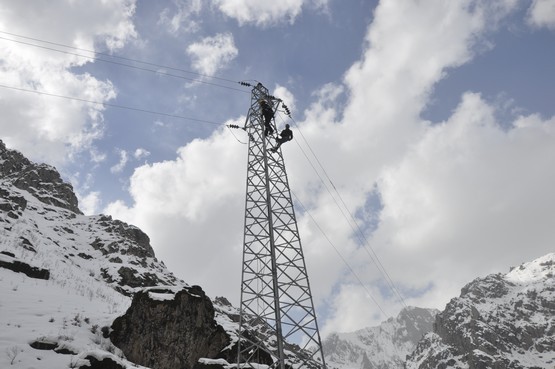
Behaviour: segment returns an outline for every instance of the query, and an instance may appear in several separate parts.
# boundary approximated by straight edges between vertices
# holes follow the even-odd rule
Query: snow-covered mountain
[[[107,357],[114,357],[117,362],[125,363],[121,350],[117,349],[106,336],[114,319],[126,311],[137,287],[160,285],[187,286],[177,279],[155,256],[147,235],[137,228],[103,215],[85,216],[79,210],[76,197],[70,185],[62,181],[58,172],[48,165],[32,163],[17,151],[9,150],[0,140],[0,368],[76,368]]]
[[[71,186],[63,181],[52,166],[32,163],[19,153],[8,149],[0,140],[0,368],[41,368],[118,369],[135,368],[224,369],[236,360],[237,346],[238,310],[221,297],[210,300],[199,286],[190,286],[177,278],[156,258],[148,237],[140,229],[103,215],[85,216],[81,212]],[[444,311],[436,315],[434,333],[428,333],[408,359],[407,368],[555,368],[555,254],[549,254],[510,272],[478,279],[464,288],[460,297],[452,300]],[[431,328],[435,311],[409,307],[380,326],[346,334],[333,334],[323,342],[329,368],[399,368],[405,355],[409,354],[418,339]],[[302,355],[294,345],[287,345],[288,358],[295,369],[303,368]],[[248,330],[254,338],[266,329],[258,319]],[[262,351],[257,354],[262,364],[270,363],[268,355]]]
[[[137,368],[192,369],[220,369],[237,360],[238,311],[223,296],[210,301],[200,286],[190,286],[175,277],[155,256],[148,237],[140,229],[103,215],[86,216],[81,213],[72,187],[61,179],[59,174],[52,166],[32,163],[17,151],[9,150],[0,140],[0,368],[46,368],[114,369]],[[303,354],[296,345],[286,345],[288,359],[294,369],[306,367],[302,362]],[[262,336],[266,328],[259,319],[253,319],[252,325],[248,326],[249,335],[254,338]],[[273,360],[261,349],[256,354],[262,364],[269,364]],[[262,345],[270,347],[276,343],[268,339]]]
[[[555,369],[555,253],[551,253],[515,268],[506,274],[495,274],[474,280],[462,289],[460,297],[451,300],[444,311],[437,315],[433,333],[427,334],[407,360],[406,369],[430,369],[435,368],[472,369],[486,368],[501,369]]]
[[[376,327],[371,327],[348,333],[335,333],[328,336],[323,343],[326,360],[328,366],[343,369],[403,369],[406,356],[412,352],[421,338],[432,329],[435,316],[439,311],[434,309],[427,309],[412,307],[407,307],[402,310],[397,317],[389,319]]]

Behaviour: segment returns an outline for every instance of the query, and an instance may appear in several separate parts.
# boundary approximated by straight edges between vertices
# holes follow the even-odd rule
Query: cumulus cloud
[[[254,24],[258,26],[265,27],[274,25],[285,22],[292,24],[301,13],[303,5],[310,5],[324,10],[327,6],[328,0],[295,0],[271,1],[243,0],[213,0],[219,10],[228,16],[237,20],[241,24]]]
[[[368,33],[368,47],[361,61],[348,70],[345,81],[352,95],[340,122],[334,114],[327,115],[329,123],[324,125],[327,102],[313,108],[303,126],[310,141],[314,142],[321,161],[331,167],[331,176],[351,209],[363,207],[375,183],[381,202],[378,227],[370,234],[369,246],[373,247],[409,304],[441,308],[466,283],[479,275],[503,271],[509,266],[537,256],[549,248],[549,240],[553,235],[553,224],[547,209],[554,204],[547,187],[554,185],[555,178],[546,168],[552,167],[555,154],[547,152],[554,143],[553,118],[544,120],[534,115],[522,117],[513,122],[496,122],[496,104],[485,100],[477,93],[465,93],[458,108],[446,122],[424,122],[418,117],[429,99],[432,86],[446,76],[447,69],[463,64],[475,56],[476,43],[490,30],[486,22],[488,12],[497,8],[490,5],[473,9],[452,3],[425,7],[406,2],[398,3],[386,2],[377,7],[375,19]],[[343,249],[350,263],[372,292],[386,277],[372,263],[363,247],[353,250]],[[333,298],[334,311],[330,314],[327,329],[355,328],[345,315],[344,292]],[[367,325],[374,324],[387,316],[375,317],[382,310],[370,300],[367,312],[359,305],[357,317]],[[381,292],[374,296],[385,312],[397,311],[391,294]],[[496,6],[506,15],[514,4],[501,2]],[[331,128],[341,140],[325,143]],[[314,211],[320,212],[326,201],[315,199]],[[349,288],[364,296],[367,292],[361,285]],[[294,178],[306,178],[307,171],[299,169]],[[321,197],[328,200],[329,194],[323,190]],[[432,24],[441,30],[426,30]],[[324,274],[329,265],[324,265],[319,273]],[[352,164],[341,166],[340,161]]]
[[[200,41],[192,44],[187,47],[187,53],[192,59],[192,67],[200,73],[210,76],[216,74],[219,70],[223,68],[238,55],[238,51],[234,43],[233,35],[230,33],[222,33],[212,37],[207,37]]]
[[[555,167],[555,119],[529,114],[509,122],[498,122],[496,109],[504,108],[480,95],[479,91],[470,91],[461,96],[457,109],[444,122],[428,122],[419,117],[429,102],[435,84],[448,76],[450,70],[473,60],[493,30],[491,19],[500,20],[517,6],[516,1],[466,2],[380,2],[368,29],[362,57],[349,68],[343,81],[327,84],[314,94],[315,101],[301,114],[304,118],[295,129],[295,140],[282,147],[295,200],[299,227],[315,302],[328,304],[323,332],[350,330],[374,324],[398,312],[402,305],[387,286],[381,264],[402,293],[406,304],[441,308],[466,283],[480,275],[503,271],[550,248],[554,233],[553,217],[555,176],[550,168]],[[212,295],[226,295],[237,305],[242,242],[246,149],[221,128],[205,139],[197,139],[179,149],[175,159],[137,167],[129,183],[133,204],[114,202],[104,211],[143,228],[150,235],[158,256],[190,283],[199,283]],[[292,101],[296,100],[288,90],[278,85],[273,94]],[[369,242],[357,237],[351,214],[357,219]],[[220,1],[219,6],[240,3]],[[380,262],[371,260],[375,252]],[[243,125],[244,117],[235,124]]]
[[[119,158],[119,162],[110,168],[110,172],[113,173],[121,173],[125,167],[128,161],[129,160],[127,151],[121,149],[117,150],[117,151]]]
[[[274,90],[273,95],[283,100],[283,104],[285,104],[289,109],[292,113],[296,112],[296,103],[295,98],[292,92],[290,91],[285,87],[278,84]]]
[[[151,153],[147,150],[143,148],[139,148],[135,150],[134,154],[134,158],[138,160],[140,160],[150,156]]]
[[[78,198],[79,200],[79,206],[82,212],[86,215],[92,215],[97,214],[101,200],[100,199],[100,192],[96,191],[93,191],[84,196]]]
[[[528,22],[532,25],[536,27],[545,27],[555,31],[555,1],[551,0],[534,0],[529,9],[528,14]]]
[[[237,142],[225,128],[216,131],[206,140],[198,139],[179,149],[175,160],[143,165],[134,171],[129,186],[134,202],[130,207],[121,202],[110,203],[105,212],[140,226],[150,237],[158,257],[165,261],[170,270],[183,271],[182,276],[187,282],[200,284],[213,296],[222,295],[233,298],[239,282],[242,234],[246,153],[245,147]],[[230,123],[242,124],[242,118]],[[215,273],[226,278],[213,278]]]
[[[158,23],[166,27],[169,33],[176,35],[181,31],[193,33],[198,31],[200,28],[200,21],[196,19],[202,9],[202,4],[201,0],[174,0],[174,4],[177,9],[165,8],[160,14]]]
[[[103,134],[102,105],[80,102],[3,88],[0,91],[0,103],[4,118],[0,122],[0,130],[8,146],[19,149],[31,157],[57,165],[64,164],[78,153],[89,149],[94,141]],[[121,47],[129,39],[135,37],[135,32],[131,19],[135,8],[134,1],[122,0],[95,4],[87,7],[69,6],[67,1],[46,4],[40,1],[14,2],[4,5],[0,17],[0,24],[14,34],[32,37],[91,50],[102,43],[111,50]],[[5,86],[102,102],[115,98],[115,90],[110,81],[101,81],[88,74],[77,74],[70,69],[91,61],[74,55],[60,53],[4,40],[0,45],[0,78]],[[20,37],[3,35],[7,38],[22,41]]]
[[[482,275],[506,270],[508,266],[523,263],[522,249],[526,248],[528,255],[537,256],[548,247],[551,238],[553,222],[548,214],[555,201],[547,189],[555,183],[555,176],[544,169],[555,163],[555,154],[547,152],[555,140],[553,120],[543,121],[535,116],[521,117],[514,123],[514,127],[507,132],[494,118],[494,108],[475,93],[464,94],[460,105],[448,121],[428,129],[425,134],[406,154],[402,160],[385,168],[380,174],[379,187],[384,206],[380,218],[380,225],[372,240],[379,246],[381,253],[395,271],[394,275],[402,276],[404,286],[417,289],[434,282],[434,289],[424,300],[438,307],[445,302],[445,297],[433,294],[441,290],[445,296],[455,296],[460,288],[478,273]],[[451,277],[447,279],[442,277],[450,273]]]

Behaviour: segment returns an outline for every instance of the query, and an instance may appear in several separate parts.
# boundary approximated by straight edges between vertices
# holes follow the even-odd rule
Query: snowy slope
[[[405,357],[412,352],[423,335],[431,331],[435,315],[439,312],[434,309],[425,309],[413,307],[409,307],[402,310],[396,318],[391,318],[376,327],[371,327],[348,333],[335,333],[326,338],[323,344],[327,362],[329,366],[344,369],[388,369],[403,368]]]
[[[180,290],[202,290],[196,286],[191,287],[176,278],[155,256],[147,235],[137,228],[104,215],[86,216],[79,210],[76,197],[71,186],[63,181],[54,167],[30,162],[19,152],[8,150],[0,140],[0,368],[89,368],[93,369],[136,368],[140,366],[126,359],[122,351],[114,346],[108,335],[115,320],[129,312],[133,296],[138,296],[140,291],[147,291],[154,312],[164,303],[171,309]],[[234,362],[237,350],[230,350],[237,342],[238,312],[224,297],[213,300],[214,323],[223,327],[229,339],[228,351],[233,351],[227,361]],[[287,356],[296,368],[302,368],[296,347],[287,344]],[[178,324],[169,323],[164,329],[164,336],[184,335]],[[200,359],[203,364],[221,368],[227,363],[217,354],[218,359]],[[249,328],[256,337],[267,328],[258,322]],[[131,325],[138,326],[145,322],[135,321]],[[194,314],[186,317],[194,319]],[[154,328],[153,333],[161,332]]]
[[[124,315],[135,292],[149,286],[174,286],[165,290],[178,291],[187,284],[177,279],[155,256],[147,235],[137,228],[103,215],[85,216],[79,211],[77,200],[70,185],[63,182],[54,168],[29,162],[19,153],[6,149],[0,140],[0,368],[102,368],[97,362],[103,362],[105,367],[142,368],[126,359],[107,337],[109,328],[117,317]],[[427,334],[410,356],[406,368],[510,368],[555,368],[555,254],[550,254],[513,270],[506,275],[498,274],[475,280],[463,289],[460,297],[452,300],[443,312],[436,316],[435,332]],[[403,359],[414,347],[416,341],[431,328],[434,311],[424,309],[410,308],[379,326],[345,334],[333,334],[324,343],[324,349],[330,368],[352,369],[399,368]],[[237,342],[238,311],[222,298],[215,298],[214,305],[216,322],[224,328],[230,338],[230,347]],[[222,366],[226,363],[221,359],[201,359],[202,363]],[[173,294],[154,295],[153,300],[172,300]],[[254,333],[264,327],[252,327]]]
[[[537,368],[555,369],[555,253],[550,253],[531,262],[526,263],[506,274],[496,274],[477,279],[463,288],[460,297],[455,298],[448,303],[445,310],[437,316],[434,332],[429,334],[419,343],[417,348],[407,361],[407,369],[448,368],[505,368],[512,369]]]
[[[83,216],[79,210],[70,186],[62,182],[53,168],[31,163],[16,152],[8,150],[0,143],[0,368],[68,368],[90,363],[86,358],[91,356],[99,360],[109,357],[123,367],[135,367],[121,358],[121,352],[102,336],[116,317],[124,313],[130,304],[130,296],[138,287],[152,285],[184,285],[155,258],[147,236],[137,228],[104,216]],[[11,269],[34,270],[42,272],[35,277]]]

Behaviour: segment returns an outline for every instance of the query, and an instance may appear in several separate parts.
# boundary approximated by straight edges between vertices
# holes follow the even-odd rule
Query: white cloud
[[[201,0],[173,0],[174,4],[177,10],[166,8],[161,12],[158,23],[165,26],[171,34],[177,35],[180,31],[193,33],[196,32],[200,29],[200,20],[195,19],[199,14],[202,9],[202,4]]]
[[[128,154],[125,150],[119,149],[117,152],[119,156],[119,162],[110,168],[110,172],[113,173],[121,173],[125,167],[129,159]]]
[[[145,149],[143,148],[139,148],[135,150],[134,154],[134,158],[138,160],[140,160],[150,156],[151,153]]]
[[[216,131],[206,140],[195,140],[179,149],[177,159],[142,166],[136,169],[130,180],[129,188],[134,201],[131,208],[120,202],[112,203],[105,209],[106,213],[140,226],[149,236],[158,257],[165,261],[170,270],[181,271],[181,275],[188,283],[199,284],[212,295],[224,295],[230,298],[236,297],[234,292],[239,284],[243,216],[246,152],[245,147],[236,141],[225,127]],[[228,123],[241,124],[243,119]],[[216,274],[226,278],[214,278]]]
[[[317,9],[326,9],[329,0],[293,0],[271,1],[243,0],[212,0],[222,13],[237,20],[240,25],[247,24],[254,24],[261,27],[267,27],[282,23],[288,23],[292,24],[302,11],[302,7],[307,5],[312,6]]]
[[[283,104],[285,104],[291,112],[292,113],[296,112],[296,103],[295,98],[292,92],[290,91],[285,87],[278,84],[274,90],[272,94],[277,97],[283,100]]]
[[[534,0],[528,11],[528,22],[532,25],[538,27],[545,27],[550,29],[555,30],[555,0]]]
[[[79,153],[86,150],[103,134],[102,106],[2,88],[0,92],[0,103],[4,118],[0,122],[0,129],[4,141],[11,147],[19,149],[32,158],[58,165],[62,165]],[[4,4],[0,17],[2,28],[16,34],[92,50],[102,42],[111,50],[121,47],[129,39],[136,36],[131,20],[134,10],[134,1],[121,0],[86,6],[69,6],[70,1],[61,1],[47,4],[39,1],[11,2]],[[115,89],[109,81],[100,81],[88,74],[77,74],[69,69],[91,61],[74,55],[54,52],[4,40],[0,45],[0,78],[6,86],[102,102],[115,98]],[[19,37],[2,35],[7,38],[21,41]]]
[[[79,197],[79,206],[82,212],[86,215],[93,215],[98,213],[100,202],[100,193],[97,191],[93,191],[82,197]]]
[[[518,251],[497,262],[474,260],[479,249],[484,243],[446,245],[432,238],[446,232],[446,227],[461,227],[456,218],[446,224],[441,210],[446,207],[445,198],[436,199],[439,189],[459,188],[460,192],[450,193],[464,204],[473,204],[473,191],[466,193],[455,184],[429,179],[439,188],[413,180],[428,173],[425,166],[418,166],[412,160],[415,149],[437,130],[419,118],[429,99],[433,85],[446,76],[447,71],[472,59],[487,33],[491,31],[489,20],[510,13],[514,2],[479,3],[471,7],[452,2],[417,3],[409,2],[383,2],[376,8],[374,21],[368,32],[368,46],[360,62],[354,64],[346,75],[345,82],[350,96],[341,118],[336,99],[342,88],[332,85],[324,86],[320,93],[321,103],[313,105],[306,113],[307,119],[300,126],[317,155],[352,212],[363,206],[377,183],[383,207],[378,227],[370,241],[392,278],[402,291],[411,291],[407,303],[439,307],[456,294],[463,284],[476,277],[476,273],[485,274],[518,262]],[[346,220],[342,219],[334,201],[299,152],[294,152],[296,160],[289,160],[288,165],[304,202],[309,203],[314,216],[323,226],[350,264],[359,266],[355,269],[373,288],[383,277],[373,265],[365,250],[344,246],[351,232]],[[504,134],[492,121],[493,107],[470,93],[460,108],[461,120],[473,119],[477,128],[472,135],[491,137],[491,131]],[[468,149],[469,140],[462,140],[452,156],[442,152],[427,158],[422,164],[427,164],[435,158],[439,168],[447,167]],[[376,317],[377,308],[369,301],[370,309],[357,315],[360,321],[376,323],[387,316]],[[349,324],[343,310],[337,308],[328,321],[335,327]],[[318,281],[334,268],[329,263],[323,262],[312,267]],[[393,170],[406,161],[412,170],[399,178]],[[477,170],[475,186],[479,185],[484,169],[470,164],[467,171]],[[489,255],[503,251],[505,238],[501,238]],[[520,250],[525,242],[521,237],[510,244],[513,250]],[[377,300],[384,306],[390,306],[391,297],[378,295]],[[310,236],[304,244],[311,249],[315,241]],[[312,235],[318,232],[302,228],[302,234]],[[445,126],[456,126],[455,115]],[[549,227],[543,223],[543,234],[550,234]],[[440,135],[439,142],[448,141],[448,136]],[[466,211],[465,218],[475,215],[470,211]],[[322,190],[316,198],[314,188]],[[538,251],[546,243],[538,242]],[[487,152],[483,155],[499,155],[494,152]],[[481,219],[485,223],[496,219]],[[328,182],[326,175],[322,174],[324,182]],[[473,254],[466,253],[475,246]],[[457,209],[448,209],[458,215]],[[306,227],[313,228],[308,221]]]
[[[469,62],[488,40],[493,24],[517,6],[516,1],[448,2],[438,0],[426,2],[383,2],[377,7],[361,59],[348,70],[342,83],[329,83],[314,94],[316,101],[300,115],[307,117],[299,124],[302,135],[295,131],[296,140],[283,146],[292,191],[310,211],[311,217],[297,207],[297,217],[316,304],[329,303],[328,321],[321,325],[324,332],[361,328],[355,324],[376,324],[402,307],[384,286],[383,277],[353,234],[353,229],[338,209],[344,202],[352,214],[367,206],[370,196],[379,196],[382,204],[377,227],[368,235],[370,245],[399,289],[404,292],[406,304],[441,308],[464,284],[478,276],[502,271],[552,248],[555,226],[550,212],[555,205],[553,196],[555,156],[555,117],[547,119],[534,115],[523,116],[513,122],[496,122],[496,103],[489,102],[476,92],[465,93],[455,112],[444,122],[424,122],[419,116],[428,104],[433,88],[450,70]],[[129,206],[117,201],[105,211],[143,228],[150,235],[158,256],[188,282],[201,284],[211,295],[225,295],[237,304],[242,242],[246,148],[238,143],[222,128],[204,140],[198,139],[179,149],[176,159],[137,167],[129,184],[134,203]],[[340,259],[345,259],[366,286],[360,286]],[[279,85],[274,94],[294,101],[294,96]],[[385,314],[366,295],[367,289],[379,303]],[[312,151],[325,166],[326,174],[320,169]],[[238,3],[219,1],[220,5]],[[307,164],[305,153],[313,162]]]
[[[301,12],[303,0],[298,0],[270,1],[263,2],[255,0],[214,0],[221,11],[228,16],[234,18],[241,24],[253,23],[259,26],[267,26],[282,22],[286,22],[293,23],[295,19]]]
[[[380,316],[379,311],[372,301],[373,297],[379,295],[379,291],[376,289],[367,288],[358,284],[350,284],[346,283],[341,285],[331,305],[332,311],[340,311],[341,313],[334,316],[328,320],[320,333],[324,337],[333,332],[352,332],[372,325]]]
[[[234,44],[233,34],[229,33],[224,33],[211,37],[207,37],[199,42],[191,44],[187,48],[187,54],[191,56],[192,60],[192,67],[200,73],[211,76],[215,74],[238,55],[238,51]]]
[[[457,110],[447,122],[430,128],[399,163],[386,168],[381,174],[379,187],[384,205],[380,226],[374,237],[376,244],[385,246],[381,252],[397,271],[394,275],[403,275],[406,282],[410,280],[414,288],[420,288],[432,281],[445,296],[456,295],[459,288],[477,273],[481,275],[502,271],[509,266],[525,261],[528,254],[530,259],[545,250],[553,236],[553,225],[549,212],[555,201],[547,189],[555,184],[555,175],[545,170],[555,163],[555,153],[549,153],[549,147],[555,143],[555,118],[544,122],[534,116],[520,118],[513,129],[506,131],[495,121],[493,108],[475,94],[466,94]],[[446,297],[438,296],[435,305],[446,302]],[[441,278],[446,275],[452,275],[449,279]],[[427,301],[434,301],[427,295]]]
[[[105,153],[101,152],[99,152],[97,148],[93,147],[92,146],[89,152],[91,159],[92,162],[96,164],[98,164],[103,162],[106,160],[107,156]]]

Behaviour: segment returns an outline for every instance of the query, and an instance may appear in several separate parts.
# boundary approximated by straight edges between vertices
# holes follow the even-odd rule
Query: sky
[[[275,118],[278,128],[291,121],[296,139],[282,146],[319,323],[323,336],[334,331],[347,332],[378,324],[408,305],[441,309],[473,278],[503,271],[554,251],[555,227],[555,0],[426,1],[314,0],[261,1],[249,0],[116,0],[105,2],[6,0],[0,6],[0,139],[32,160],[55,166],[74,187],[84,214],[105,213],[139,227],[148,234],[158,258],[187,283],[201,285],[210,297],[222,296],[239,305],[247,151],[245,134],[226,128],[225,124],[243,124],[250,104],[250,89],[237,83],[259,81],[290,107],[293,120],[281,115]]]

